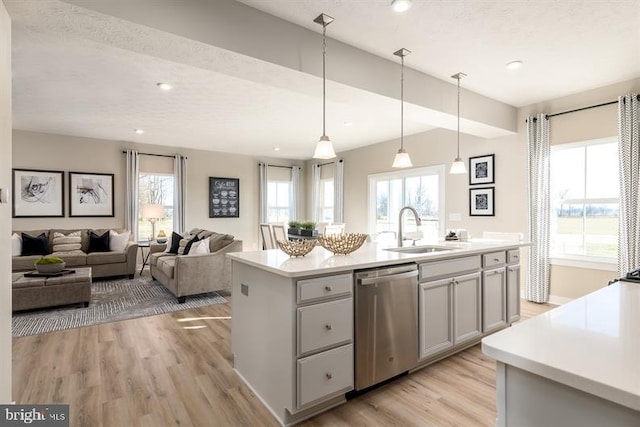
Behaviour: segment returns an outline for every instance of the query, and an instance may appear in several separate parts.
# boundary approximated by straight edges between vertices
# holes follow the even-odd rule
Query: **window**
[[[332,223],[334,219],[334,179],[332,178],[320,179],[320,185],[317,217],[319,222],[323,222]]]
[[[618,241],[619,185],[618,147],[616,139],[606,139],[552,147],[550,163],[551,169],[550,179],[551,189],[551,253],[553,257],[596,260],[607,262],[617,260]]]
[[[152,223],[147,219],[142,217],[142,206],[146,204],[156,204],[163,205],[163,215],[155,224],[155,228],[156,236],[161,229],[169,237],[173,231],[174,175],[146,173],[139,173],[139,209],[140,215],[138,225],[138,240],[149,240],[152,235]]]
[[[420,168],[399,172],[395,172],[372,175],[369,178],[369,232],[373,234],[388,233],[397,233],[398,227],[398,215],[402,206],[412,206],[417,210],[422,221],[421,230],[425,238],[435,238],[444,235],[444,165]],[[412,231],[416,229],[415,221],[412,214],[404,214],[405,230]]]
[[[290,206],[292,186],[290,181],[269,180],[267,193],[268,201],[268,223],[287,223],[290,219]]]

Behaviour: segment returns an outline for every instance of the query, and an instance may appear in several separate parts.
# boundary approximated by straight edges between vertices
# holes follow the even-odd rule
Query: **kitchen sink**
[[[415,246],[392,248],[387,248],[384,250],[403,253],[418,254],[440,252],[449,251],[453,249],[448,247],[425,245],[427,246]]]

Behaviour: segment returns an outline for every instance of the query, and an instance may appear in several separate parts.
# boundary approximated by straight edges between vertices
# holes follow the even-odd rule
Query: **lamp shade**
[[[336,155],[332,144],[327,135],[323,135],[318,142],[316,146],[313,158],[320,159],[331,159],[336,157]]]
[[[413,166],[409,155],[403,148],[399,149],[394,159],[394,161],[392,165],[393,168],[402,168],[411,167]]]
[[[155,219],[159,219],[163,217],[164,210],[164,206],[160,204],[143,204],[141,210],[141,214],[142,218],[148,220]]]
[[[450,174],[463,174],[467,173],[464,161],[459,157],[457,157],[452,164],[450,170]]]

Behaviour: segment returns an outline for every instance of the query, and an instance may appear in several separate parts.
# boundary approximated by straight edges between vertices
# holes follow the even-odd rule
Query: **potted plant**
[[[301,223],[297,221],[293,220],[288,222],[288,234],[293,235],[300,235]]]
[[[301,222],[300,227],[301,227],[300,234],[304,236],[317,236],[316,223],[312,221]]]
[[[62,271],[65,266],[65,262],[60,258],[52,256],[44,256],[38,260],[34,264],[36,270],[40,273],[58,273]]]

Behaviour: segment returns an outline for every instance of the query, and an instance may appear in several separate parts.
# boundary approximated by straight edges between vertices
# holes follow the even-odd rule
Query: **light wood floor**
[[[13,397],[18,404],[37,403],[70,403],[71,426],[115,426],[278,426],[276,420],[234,373],[231,362],[230,327],[230,303],[181,312],[13,339]],[[495,420],[495,361],[483,355],[479,345],[395,381],[303,423],[307,426],[492,426]],[[522,301],[522,318],[528,318],[553,307]],[[184,328],[205,326],[199,329]]]

